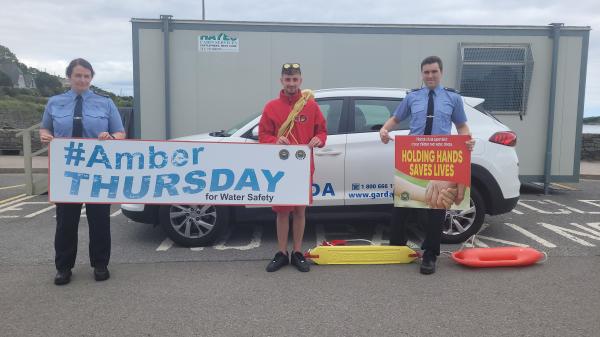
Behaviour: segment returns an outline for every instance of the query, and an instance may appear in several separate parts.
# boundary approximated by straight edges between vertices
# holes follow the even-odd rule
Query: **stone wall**
[[[581,160],[592,161],[600,161],[600,134],[582,134]]]
[[[22,130],[18,129],[0,129],[0,154],[22,154],[22,150],[23,148],[22,143],[23,139],[22,136],[16,137],[15,134]],[[38,150],[42,147],[38,134],[38,129],[31,131],[32,137],[32,151],[34,152]]]
[[[22,154],[22,138],[20,135],[18,138],[14,135],[22,130],[40,122],[41,118],[38,116],[31,114],[27,114],[3,112],[0,115],[0,154]],[[37,151],[41,146],[37,130],[32,130],[32,145],[33,151]]]

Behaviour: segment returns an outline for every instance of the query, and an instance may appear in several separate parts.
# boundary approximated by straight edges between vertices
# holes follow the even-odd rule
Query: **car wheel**
[[[159,212],[160,222],[167,235],[171,240],[179,245],[188,247],[201,246],[206,246],[214,243],[219,234],[223,232],[228,223],[228,209],[222,206],[206,205],[168,205],[166,206],[161,206]]]
[[[485,215],[485,203],[478,189],[473,186],[472,185],[470,197],[470,209],[462,211],[455,210],[447,211],[442,234],[441,241],[444,243],[461,243],[479,231],[483,223]]]

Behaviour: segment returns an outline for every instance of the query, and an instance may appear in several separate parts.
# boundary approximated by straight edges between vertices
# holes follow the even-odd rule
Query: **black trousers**
[[[411,218],[423,224],[426,236],[422,244],[421,249],[433,252],[438,256],[440,253],[441,235],[443,222],[445,221],[446,210],[442,209],[430,209],[394,207],[392,215],[390,231],[390,245],[406,245],[407,241],[407,236],[406,236],[408,221]]]
[[[55,238],[55,264],[57,270],[65,270],[74,268],[77,253],[78,237],[78,226],[81,212],[82,204],[68,204],[56,203],[56,216],[57,224]],[[101,266],[107,266],[110,258],[111,245],[110,222],[110,204],[86,204],[86,214],[89,225],[89,252],[90,262],[92,267]]]

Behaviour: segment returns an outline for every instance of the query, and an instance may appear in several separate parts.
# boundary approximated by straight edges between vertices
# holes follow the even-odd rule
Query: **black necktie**
[[[72,137],[79,137],[79,138],[83,136],[82,113],[82,97],[81,95],[77,95],[76,99],[76,103],[74,111]]]
[[[430,89],[429,94],[428,105],[427,110],[426,123],[424,135],[431,135],[434,113],[434,98],[433,100],[434,91]]]

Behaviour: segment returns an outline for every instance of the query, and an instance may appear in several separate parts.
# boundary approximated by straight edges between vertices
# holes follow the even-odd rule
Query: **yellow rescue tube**
[[[310,259],[315,263],[320,265],[329,264],[391,264],[412,263],[419,255],[413,250],[406,246],[389,246],[367,245],[352,245],[348,246],[342,245],[322,245],[309,250],[305,253],[305,257]]]

